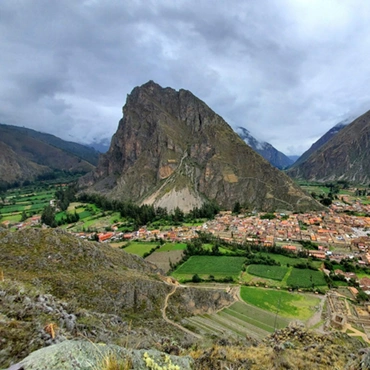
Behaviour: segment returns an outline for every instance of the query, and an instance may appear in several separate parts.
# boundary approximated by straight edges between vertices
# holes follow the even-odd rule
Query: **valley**
[[[156,220],[154,229],[149,223],[136,229],[132,219],[121,216],[120,212],[104,209],[95,204],[78,201],[71,202],[65,211],[55,211],[55,221],[60,221],[68,214],[78,214],[78,221],[60,225],[61,229],[80,239],[93,240],[144,258],[178,281],[182,287],[189,286],[201,290],[233,292],[236,302],[216,312],[183,317],[172,313],[170,296],[167,309],[170,320],[198,336],[227,336],[236,340],[247,336],[259,341],[274,331],[296,321],[308,328],[323,331],[334,326],[327,311],[326,294],[348,286],[348,304],[352,306],[359,298],[350,288],[355,286],[362,291],[370,288],[362,283],[370,280],[370,272],[366,258],[369,239],[366,233],[368,218],[363,216],[369,212],[366,194],[354,187],[340,191],[327,212],[313,213],[266,213],[234,214],[229,211],[221,212],[212,220],[201,219],[183,220],[180,225],[172,224],[169,219]],[[43,206],[57,203],[54,193],[68,184],[49,184],[42,186],[10,190],[2,195],[1,225],[6,228],[16,230],[39,227]],[[342,330],[368,341],[370,317],[362,314],[362,319],[351,316],[354,323],[360,320],[362,324],[345,325]],[[329,189],[322,185],[303,183],[303,187],[308,191],[327,196]],[[189,252],[189,243],[194,243],[195,238],[204,240]]]

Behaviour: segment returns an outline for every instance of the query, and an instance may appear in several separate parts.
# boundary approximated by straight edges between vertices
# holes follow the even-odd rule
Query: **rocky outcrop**
[[[297,162],[288,172],[291,177],[313,181],[326,181],[345,180],[357,183],[368,183],[370,180],[370,163],[368,159],[370,154],[370,111],[355,120],[350,124],[342,128],[323,145],[313,152],[304,160],[299,159]]]
[[[19,363],[10,367],[8,370],[48,370],[52,369],[65,370],[116,369],[122,369],[145,370],[157,368],[166,369],[175,369],[188,370],[193,369],[193,360],[188,356],[181,357],[170,355],[154,350],[130,350],[111,344],[96,344],[86,341],[64,341],[64,342],[33,352]],[[158,366],[154,368],[154,363]]]
[[[102,156],[96,170],[81,180],[80,185],[88,191],[102,193],[111,198],[135,202],[141,204],[147,203],[172,209],[178,206],[186,211],[207,201],[215,201],[224,208],[231,209],[237,201],[249,209],[272,210],[280,209],[291,210],[316,209],[322,207],[299,189],[286,175],[274,168],[243,141],[224,120],[190,92],[185,90],[176,91],[170,88],[163,88],[151,81],[140,87],[136,87],[128,97],[123,110],[123,117],[113,138],[108,152]]]

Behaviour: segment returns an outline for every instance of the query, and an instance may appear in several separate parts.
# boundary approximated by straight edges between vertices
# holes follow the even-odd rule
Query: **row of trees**
[[[146,204],[139,206],[131,202],[125,202],[117,200],[111,200],[99,194],[91,194],[83,193],[77,199],[82,202],[94,203],[105,211],[116,211],[120,212],[121,217],[132,219],[137,226],[146,225],[160,220],[169,222],[175,225],[184,222],[190,222],[200,218],[212,219],[219,211],[219,207],[214,203],[209,202],[204,204],[199,208],[195,208],[186,214],[178,207],[174,209],[174,211],[169,213],[166,208],[159,207],[155,207],[152,205],[146,205]]]

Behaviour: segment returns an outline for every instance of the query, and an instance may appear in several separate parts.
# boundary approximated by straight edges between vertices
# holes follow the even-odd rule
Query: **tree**
[[[364,291],[360,290],[356,297],[359,302],[364,301],[370,300],[369,299],[369,297]]]
[[[21,222],[24,222],[28,217],[24,209],[21,216]]]
[[[174,210],[173,217],[172,215],[173,221],[176,223],[185,221],[184,220],[184,212],[178,207],[177,206]]]
[[[233,210],[232,212],[236,214],[239,214],[241,210],[241,206],[239,201],[237,201],[234,205]]]
[[[198,283],[202,281],[202,280],[199,276],[198,274],[194,274],[192,278],[192,282],[194,283]]]
[[[49,205],[45,207],[44,208],[44,209],[41,216],[41,222],[51,227],[56,227],[57,225],[55,218],[55,211],[53,207]]]
[[[321,200],[319,201],[325,206],[330,206],[332,203],[332,199],[328,198],[330,197],[326,197]]]

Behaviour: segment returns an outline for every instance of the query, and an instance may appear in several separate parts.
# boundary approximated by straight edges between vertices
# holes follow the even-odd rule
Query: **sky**
[[[118,0],[1,0],[0,15],[0,123],[22,126],[53,134],[67,140],[89,144],[95,141],[109,140],[117,128],[127,96],[134,88],[152,80],[164,87],[187,89],[201,99],[233,127],[244,126],[258,139],[268,142],[287,155],[299,155],[334,125],[350,116],[356,117],[370,109],[370,0]]]

